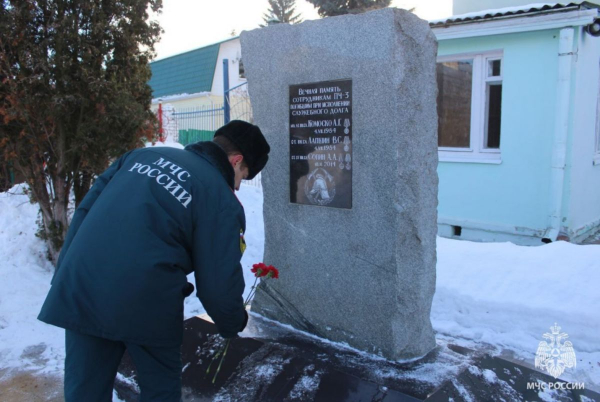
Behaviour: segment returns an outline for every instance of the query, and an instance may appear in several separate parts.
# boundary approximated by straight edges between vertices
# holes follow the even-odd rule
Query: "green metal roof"
[[[214,74],[220,46],[220,43],[218,43],[176,55],[150,63],[152,74],[149,84],[153,91],[153,98],[164,96],[181,94],[186,93],[188,94],[211,91]]]

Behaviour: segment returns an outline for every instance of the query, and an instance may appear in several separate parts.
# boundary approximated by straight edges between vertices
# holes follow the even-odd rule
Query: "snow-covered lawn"
[[[560,242],[538,247],[522,247],[507,243],[478,243],[438,238],[437,288],[433,303],[431,319],[439,339],[471,347],[484,348],[496,353],[523,360],[525,364],[533,365],[535,353],[544,333],[556,322],[568,334],[577,355],[577,367],[566,371],[562,378],[586,383],[586,387],[600,388],[600,254],[600,245],[581,246]],[[56,375],[61,375],[64,356],[64,330],[38,322],[36,317],[49,288],[53,268],[45,257],[44,244],[36,236],[37,206],[30,204],[22,186],[17,186],[0,196],[0,372],[4,369]],[[249,270],[252,264],[262,260],[264,237],[261,189],[244,185],[237,194],[246,211],[248,248],[242,261],[248,288],[254,279]],[[188,297],[185,304],[185,317],[205,313],[197,298]]]
[[[431,319],[438,338],[452,337],[454,342],[465,346],[491,347],[493,352],[524,360],[524,364],[533,365],[539,342],[545,340],[541,335],[551,332],[550,327],[557,323],[569,336],[568,340],[572,342],[577,356],[577,368],[567,369],[561,378],[593,385],[598,388],[600,384],[600,292],[597,287],[600,282],[600,245],[576,245],[564,242],[558,242],[536,247],[517,246],[511,243],[479,243],[453,240],[437,237],[438,256],[436,293],[433,302]]]

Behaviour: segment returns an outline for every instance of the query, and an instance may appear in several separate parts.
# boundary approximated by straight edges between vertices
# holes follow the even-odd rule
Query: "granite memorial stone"
[[[279,24],[242,33],[242,52],[255,119],[271,145],[270,161],[263,173],[265,240],[265,263],[277,266],[282,274],[279,280],[263,282],[251,307],[254,312],[319,336],[392,359],[408,359],[423,356],[436,346],[430,319],[431,304],[435,288],[437,185],[436,42],[427,22],[404,10],[388,8],[362,14],[327,18],[295,25]]]

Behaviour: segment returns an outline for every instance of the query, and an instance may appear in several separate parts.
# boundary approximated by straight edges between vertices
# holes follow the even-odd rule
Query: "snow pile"
[[[525,247],[507,243],[477,243],[438,238],[437,287],[433,302],[431,320],[437,335],[463,339],[457,341],[465,346],[475,346],[473,342],[489,344],[493,352],[501,354],[511,351],[515,358],[525,359],[524,364],[532,365],[537,348],[543,334],[550,332],[550,327],[557,323],[568,334],[576,352],[578,368],[566,370],[562,378],[600,384],[600,335],[597,330],[600,326],[600,292],[596,289],[600,279],[600,246],[594,245],[581,246],[563,242],[559,242],[537,247]]]
[[[47,325],[37,320],[37,315],[48,291],[53,271],[53,267],[46,258],[46,247],[42,240],[34,236],[38,229],[36,222],[38,211],[37,205],[30,204],[28,196],[23,193],[25,186],[17,185],[8,191],[0,194],[0,265],[0,329],[0,368],[17,369],[34,369],[44,371],[62,370],[64,355],[64,330]]]

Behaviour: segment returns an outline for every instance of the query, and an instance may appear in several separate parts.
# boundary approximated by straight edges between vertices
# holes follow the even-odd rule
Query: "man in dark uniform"
[[[116,371],[126,348],[136,365],[142,401],[179,401],[181,397],[181,347],[183,331],[183,301],[194,289],[185,277],[194,271],[198,297],[224,338],[234,337],[245,327],[248,317],[243,305],[244,280],[240,262],[244,247],[245,218],[243,208],[234,194],[243,179],[253,179],[267,163],[270,148],[258,127],[244,121],[233,121],[217,130],[213,142],[200,142],[186,146],[184,150],[166,147],[138,149],[128,152],[111,165],[97,180],[76,211],[60,254],[52,285],[38,318],[43,321],[66,329],[65,401],[111,401]]]

